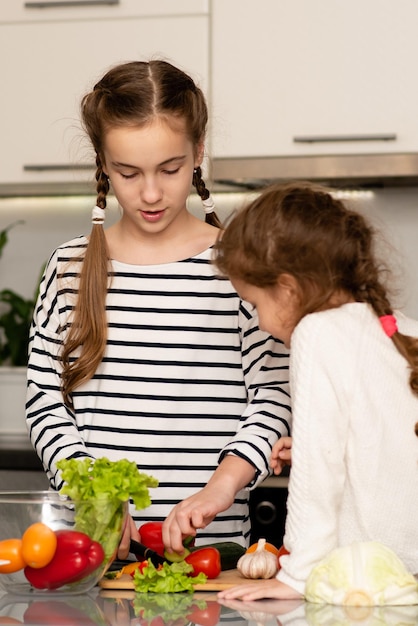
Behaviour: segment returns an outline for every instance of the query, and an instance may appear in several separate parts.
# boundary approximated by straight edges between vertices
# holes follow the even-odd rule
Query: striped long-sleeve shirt
[[[159,479],[159,488],[149,490],[153,504],[144,511],[130,511],[138,525],[149,520],[163,520],[175,504],[199,490],[206,484],[224,455],[232,453],[250,462],[256,470],[252,488],[267,476],[271,447],[278,437],[289,435],[288,352],[284,345],[258,330],[256,315],[247,304],[241,301],[228,280],[219,277],[210,261],[211,250],[182,261],[158,265],[138,266],[112,261],[112,276],[107,298],[108,337],[104,358],[92,379],[75,390],[73,412],[64,405],[60,387],[59,353],[76,297],[79,266],[73,259],[81,255],[87,243],[86,237],[79,237],[61,246],[53,253],[45,271],[35,312],[28,371],[27,422],[32,443],[44,466],[53,488],[60,489],[61,480],[55,464],[62,458],[89,456],[134,460],[140,470]],[[250,532],[248,504],[249,490],[245,489],[237,493],[234,504],[198,535],[204,542],[229,539],[245,544]]]

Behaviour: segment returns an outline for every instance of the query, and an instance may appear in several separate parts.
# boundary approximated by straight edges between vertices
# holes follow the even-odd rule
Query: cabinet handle
[[[31,9],[33,8],[40,9],[46,8],[69,7],[89,6],[108,5],[118,5],[120,0],[57,0],[53,1],[43,0],[45,1],[31,2],[25,2],[23,7]]]
[[[376,134],[342,135],[318,135],[296,136],[293,137],[293,142],[298,143],[344,142],[363,141],[393,141],[397,139],[397,135],[394,133],[381,134]]]
[[[77,164],[28,164],[23,166],[23,170],[26,171],[38,172],[45,171],[60,171],[83,170],[87,170],[95,168],[94,164],[82,163]]]

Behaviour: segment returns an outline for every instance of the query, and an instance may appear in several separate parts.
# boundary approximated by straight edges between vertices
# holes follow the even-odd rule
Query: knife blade
[[[158,567],[158,566],[168,561],[166,559],[155,551],[141,543],[131,539],[130,544],[130,552],[134,554],[138,557],[145,559],[150,559],[154,566]]]

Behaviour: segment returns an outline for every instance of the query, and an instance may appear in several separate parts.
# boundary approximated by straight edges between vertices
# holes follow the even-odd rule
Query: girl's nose
[[[153,176],[154,177],[146,177],[142,180],[141,191],[141,197],[146,203],[151,205],[157,203],[161,199],[162,195],[162,191],[157,177]]]

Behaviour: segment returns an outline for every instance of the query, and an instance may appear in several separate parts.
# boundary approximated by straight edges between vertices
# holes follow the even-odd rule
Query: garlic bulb
[[[238,571],[246,578],[256,579],[261,578],[266,579],[271,578],[278,572],[278,560],[276,555],[265,549],[266,539],[259,539],[255,552],[247,552],[238,559],[237,567]]]

